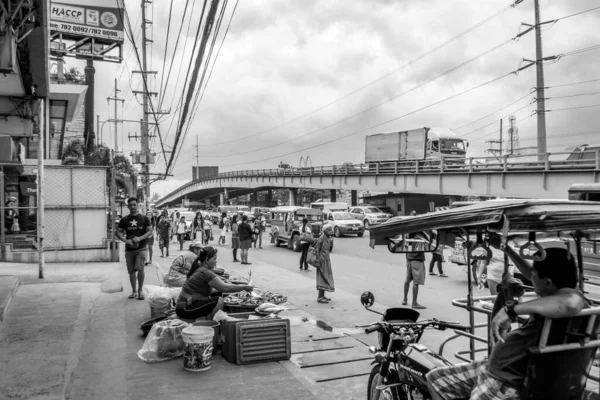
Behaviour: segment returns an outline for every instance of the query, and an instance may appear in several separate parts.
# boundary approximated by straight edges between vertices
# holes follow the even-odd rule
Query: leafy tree
[[[73,67],[72,67],[67,70],[68,71],[63,72],[63,75],[65,82],[68,82],[76,84],[85,84],[85,75],[80,72],[77,68]]]
[[[85,146],[83,140],[79,139],[73,139],[64,149],[63,154],[63,158],[62,165],[83,165],[85,161]]]
[[[100,166],[110,167],[111,163],[111,150],[107,147],[103,145],[98,146],[89,154],[85,156],[85,147],[83,139],[74,139],[64,148],[62,165],[77,165]],[[115,180],[118,190],[122,191],[125,197],[129,197],[128,181],[137,177],[137,171],[127,158],[122,155],[115,155],[114,160],[116,173]],[[107,174],[107,187],[110,187],[110,176]]]

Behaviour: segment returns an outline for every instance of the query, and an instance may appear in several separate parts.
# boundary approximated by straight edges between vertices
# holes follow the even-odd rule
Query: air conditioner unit
[[[0,73],[18,73],[17,64],[16,48],[17,48],[15,36],[8,33],[0,37]]]

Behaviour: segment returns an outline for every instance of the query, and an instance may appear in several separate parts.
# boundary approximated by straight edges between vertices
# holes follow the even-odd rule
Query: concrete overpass
[[[447,165],[442,162],[420,161],[352,166],[327,166],[304,168],[251,170],[227,172],[187,183],[164,197],[157,202],[157,206],[171,205],[181,201],[185,197],[196,201],[216,196],[227,190],[231,197],[276,188],[290,188],[293,195],[295,189],[364,190],[405,194],[419,194],[455,196],[488,196],[493,197],[567,199],[567,190],[573,183],[594,183],[600,180],[600,152],[594,152],[594,157],[575,161],[565,161],[565,153],[550,153],[543,155],[543,161],[531,160],[532,156],[470,158],[462,165]]]

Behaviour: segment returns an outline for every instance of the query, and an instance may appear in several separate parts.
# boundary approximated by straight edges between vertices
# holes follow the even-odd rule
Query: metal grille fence
[[[44,186],[44,213],[45,217],[44,226],[44,248],[49,250],[56,249],[103,247],[106,236],[108,199],[106,191],[107,169],[99,167],[65,166],[46,166],[45,171]]]

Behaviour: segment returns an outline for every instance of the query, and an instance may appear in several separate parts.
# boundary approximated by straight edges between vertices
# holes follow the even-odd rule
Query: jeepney
[[[319,209],[315,209],[296,206],[281,206],[270,209],[271,221],[271,242],[277,247],[284,245],[288,248],[297,252],[301,252],[300,239],[300,229],[304,218],[307,218],[314,238],[318,238],[321,234],[323,226],[323,212]]]

